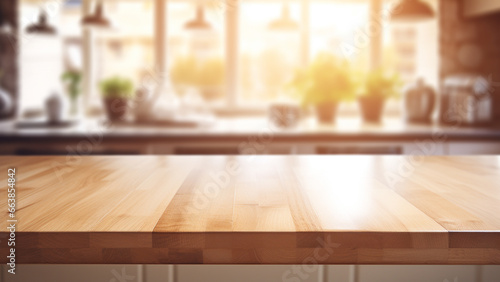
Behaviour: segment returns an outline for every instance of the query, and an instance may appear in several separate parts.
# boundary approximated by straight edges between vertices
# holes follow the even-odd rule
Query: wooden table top
[[[7,168],[16,168],[16,263],[34,263],[237,264],[500,264],[500,157],[492,156],[459,157],[345,156],[151,156],[43,157],[0,157],[0,222],[7,223]],[[8,232],[3,227],[0,236],[0,262],[6,262]]]

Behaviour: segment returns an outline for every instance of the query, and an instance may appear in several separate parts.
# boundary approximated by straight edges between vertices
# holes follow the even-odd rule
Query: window
[[[393,24],[386,26],[386,30],[384,34],[384,50],[383,54],[384,60],[384,65],[398,72],[402,80],[406,83],[411,83],[422,77],[426,82],[435,88],[439,88],[438,77],[438,31],[438,20],[431,20],[416,24]],[[427,1],[433,8],[437,12],[438,6],[437,0],[432,1]],[[385,5],[383,10],[388,10],[389,6]]]
[[[225,60],[224,37],[225,31],[224,22],[224,13],[214,2],[200,3],[189,1],[169,1],[167,11],[167,53],[168,71],[176,92],[181,96],[195,93],[211,104],[223,104],[226,96],[225,89]]]
[[[53,92],[62,92],[60,77],[67,65],[81,66],[81,36],[78,23],[81,17],[80,11],[79,7],[67,4],[63,4],[55,9],[47,10],[47,14],[48,24],[53,27],[58,27],[57,35],[50,35],[30,33],[26,32],[28,27],[38,22],[40,14],[40,8],[46,8],[33,1],[21,1],[19,11],[20,15],[19,20],[19,60],[21,65],[20,72],[20,112],[22,113],[28,110],[42,108],[44,100]]]
[[[117,76],[127,78],[133,81],[135,87],[139,87],[143,83],[143,79],[149,75],[154,70],[155,66],[154,45],[154,0],[118,0],[116,1],[104,1],[104,8],[112,23],[111,29],[93,29],[91,38],[94,49],[91,57],[94,73],[91,87],[92,95],[88,101],[89,105],[96,107],[101,107],[100,92],[98,88],[99,81]]]
[[[20,4],[21,41],[21,111],[34,108],[43,108],[44,99],[54,92],[65,93],[66,91],[62,86],[61,77],[64,72],[71,69],[82,72],[84,76],[90,77],[87,96],[88,106],[101,106],[98,87],[99,81],[114,76],[123,76],[133,80],[136,85],[140,84],[142,79],[154,67],[154,21],[153,12],[154,4],[153,0],[128,0],[104,1],[105,12],[112,20],[114,27],[109,30],[91,30],[92,36],[84,37],[84,30],[81,25],[83,5],[81,0],[44,3],[24,1]],[[35,34],[27,33],[25,28],[36,22],[41,9],[46,11],[49,24],[57,29],[57,35]],[[89,41],[92,46],[91,67],[85,70],[83,64],[84,56],[85,40]]]
[[[240,70],[239,77],[239,101],[246,105],[255,105],[272,102],[282,96],[287,83],[291,80],[296,69],[300,67],[301,61],[300,53],[301,25],[300,5],[299,1],[277,2],[259,2],[248,0],[241,2],[240,7],[239,44],[240,48],[239,61]]]
[[[310,56],[314,57],[322,52],[332,53],[337,56],[349,60],[353,65],[357,69],[366,71],[369,67],[369,40],[363,32],[368,23],[370,14],[368,1],[336,2],[338,1],[315,1],[310,4],[310,28],[311,32],[310,41]]]
[[[116,25],[116,29],[109,31],[92,31],[92,36],[85,36],[80,24],[84,3],[89,0],[74,0],[65,2],[49,18],[49,22],[60,29],[59,35],[53,40],[31,36],[22,41],[21,58],[22,65],[21,104],[23,108],[42,105],[41,97],[45,97],[53,89],[60,89],[60,74],[69,67],[81,67],[91,47],[91,66],[85,69],[84,75],[92,78],[87,81],[89,105],[101,106],[97,85],[100,80],[116,75],[126,76],[139,85],[144,77],[158,66],[158,53],[166,58],[166,72],[173,83],[176,92],[179,96],[196,93],[209,104],[224,107],[241,107],[266,105],[286,95],[288,83],[294,75],[295,70],[304,66],[319,53],[328,52],[348,59],[357,70],[369,71],[372,52],[370,45],[371,36],[363,37],[363,33],[372,22],[369,0],[352,1],[320,0],[276,0],[264,1],[242,0],[213,0],[199,1],[183,0],[126,0],[104,1],[106,13]],[[393,25],[386,16],[381,22],[383,66],[396,70],[407,83],[423,77],[436,87],[438,79],[437,20],[417,25]],[[162,47],[155,42],[160,37],[155,18],[155,6],[165,1],[167,9],[165,16],[165,43]],[[24,28],[38,11],[40,5],[27,0],[21,2],[21,20],[28,18]],[[388,4],[383,6],[384,14],[390,9]],[[432,4],[437,9],[437,0],[432,0]]]
[[[107,30],[96,32],[95,40],[96,48],[95,62],[97,70],[97,74],[98,80],[105,79],[116,75],[128,77],[133,80],[136,85],[140,83],[142,79],[154,65],[154,24],[153,9],[154,5],[153,0],[121,0],[119,1],[111,1],[105,2],[105,9],[114,23],[114,27],[108,31]]]

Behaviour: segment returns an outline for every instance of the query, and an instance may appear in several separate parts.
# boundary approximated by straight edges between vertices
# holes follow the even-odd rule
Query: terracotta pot
[[[335,122],[338,105],[338,103],[334,102],[329,102],[325,103],[322,103],[315,106],[316,114],[317,118],[320,123],[329,124],[331,124]]]
[[[358,97],[358,101],[360,108],[363,120],[369,123],[380,123],[382,118],[383,111],[385,104],[385,99],[380,97],[366,96]]]
[[[125,119],[127,113],[128,101],[126,98],[105,98],[104,100],[106,112],[109,120],[112,121],[117,121]]]

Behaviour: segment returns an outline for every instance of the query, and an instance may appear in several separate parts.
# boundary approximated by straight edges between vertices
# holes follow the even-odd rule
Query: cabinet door
[[[496,282],[500,281],[500,265],[489,265],[485,266],[479,266],[479,269],[480,273],[479,277],[481,277],[480,282]]]
[[[142,282],[175,282],[175,276],[174,272],[175,266],[173,265],[144,265],[143,270],[144,276],[143,281],[139,281]]]
[[[7,267],[5,264],[2,268],[3,282],[51,282],[60,281],[83,282],[142,282],[142,276],[140,266],[134,265],[16,265],[16,274],[14,275],[7,272]]]
[[[477,142],[473,143],[465,142],[453,142],[448,144],[448,150],[450,155],[481,155],[479,154],[486,155],[495,155],[500,154],[500,142]]]
[[[416,155],[433,156],[437,156],[446,155],[446,150],[447,146],[446,142],[428,139],[424,140],[417,140],[412,143],[406,143],[403,147],[403,155]]]
[[[176,267],[176,282],[190,282],[194,281],[213,282],[236,282],[274,281],[291,282],[315,282],[319,281],[319,265],[242,265],[214,265],[204,266],[206,265],[194,266],[182,265]]]
[[[378,282],[382,281],[387,282],[397,281],[412,282],[420,282],[424,281],[429,282],[459,282],[464,281],[477,282],[481,282],[476,280],[477,274],[477,266],[437,266],[433,265],[417,266],[389,266],[375,265],[373,266],[359,266],[358,276],[359,275],[358,282]]]
[[[355,266],[353,265],[332,265],[328,266],[324,266],[326,267],[326,278],[323,282],[349,282],[354,281],[355,270]],[[389,281],[384,281],[387,282],[391,282]]]

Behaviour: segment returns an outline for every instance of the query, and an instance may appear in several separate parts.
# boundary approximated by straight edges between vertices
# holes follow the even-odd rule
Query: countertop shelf
[[[267,118],[249,117],[251,118],[220,118],[203,126],[150,126],[144,125],[140,126],[114,125],[98,119],[83,120],[73,126],[66,127],[26,128],[16,127],[16,121],[8,121],[0,122],[0,143],[21,142],[35,143],[46,142],[50,143],[80,141],[87,138],[98,139],[104,142],[153,142],[157,141],[188,142],[239,142],[246,141],[249,136],[272,135],[274,142],[323,142],[340,141],[344,142],[357,141],[412,141],[418,138],[439,138],[445,135],[447,140],[456,141],[500,141],[500,125],[496,124],[486,127],[460,127],[455,125],[423,124],[408,124],[400,118],[385,118],[381,124],[364,124],[360,118],[339,118],[335,124],[329,125],[317,124],[314,119],[306,119],[296,127],[288,129],[277,128],[270,123]]]
[[[311,263],[318,264],[500,264],[500,157],[492,156],[459,157],[385,156],[130,156],[44,157],[0,157],[1,171],[5,172],[0,178],[0,220],[7,223],[7,168],[16,168],[16,253],[17,263],[90,264],[293,264]],[[1,243],[0,263],[6,263],[7,244]],[[3,229],[0,239],[9,235]]]

